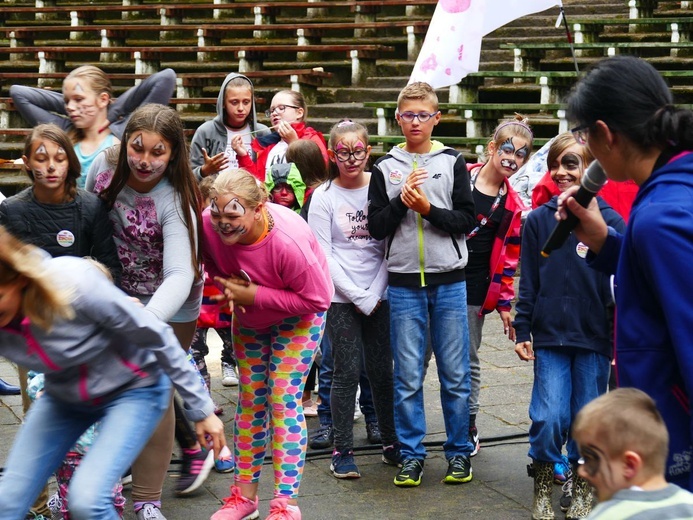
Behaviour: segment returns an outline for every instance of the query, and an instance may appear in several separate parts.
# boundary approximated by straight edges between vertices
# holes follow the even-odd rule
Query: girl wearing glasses
[[[363,359],[371,385],[383,446],[382,462],[394,465],[399,464],[399,451],[394,422],[393,389],[393,360],[390,346],[389,315],[386,293],[388,275],[384,241],[374,239],[368,231],[368,191],[371,174],[366,171],[370,149],[367,130],[363,125],[346,120],[332,127],[329,140],[329,154],[331,163],[330,180],[315,190],[308,215],[308,221],[325,253],[335,290],[328,316],[326,329],[331,345],[334,368],[331,395],[331,407],[335,446],[330,468],[335,478],[357,478],[361,475],[354,460],[353,447],[353,412]]]
[[[631,386],[643,390],[656,401],[670,434],[669,454],[666,467],[666,479],[689,490],[693,489],[690,459],[693,428],[691,421],[690,401],[693,390],[693,359],[690,338],[693,325],[690,296],[693,291],[693,279],[687,275],[693,251],[693,132],[693,112],[673,106],[672,92],[654,67],[641,59],[627,56],[618,56],[599,61],[577,84],[568,99],[568,115],[576,124],[586,145],[603,167],[610,182],[631,179],[639,186],[625,233],[619,232],[605,222],[592,203],[585,210],[574,200],[575,190],[566,191],[559,199],[558,216],[565,219],[567,208],[580,220],[574,232],[589,248],[588,260],[592,267],[606,273],[615,273],[617,379],[620,386]]]
[[[267,135],[259,136],[252,141],[251,146],[257,157],[255,161],[243,143],[241,136],[236,136],[232,141],[232,146],[237,155],[240,167],[249,171],[263,183],[271,167],[275,164],[287,162],[285,157],[288,145],[300,139],[309,139],[315,142],[319,146],[326,164],[328,164],[328,157],[323,135],[305,124],[307,113],[306,101],[301,93],[290,90],[282,90],[273,97],[270,108],[264,113],[270,119],[272,132]]]

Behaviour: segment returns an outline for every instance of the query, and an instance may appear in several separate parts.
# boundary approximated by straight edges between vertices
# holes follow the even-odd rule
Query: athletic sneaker
[[[146,503],[136,514],[136,520],[167,520],[161,512],[160,508],[155,505],[150,503]]]
[[[335,477],[342,479],[358,478],[361,476],[358,467],[355,462],[353,451],[350,450],[341,452],[337,451],[333,452],[330,469]]]
[[[448,459],[448,469],[444,478],[443,482],[447,484],[459,484],[469,482],[472,480],[472,467],[469,458],[463,455],[457,455]]]
[[[475,456],[478,452],[480,448],[480,441],[477,428],[476,426],[469,428],[469,441],[473,446],[473,450],[470,454],[470,458],[471,457]]]
[[[570,507],[572,500],[572,483],[573,485],[572,471],[571,474],[562,487],[562,494],[560,498],[560,508],[562,512],[567,512]]]
[[[395,444],[396,445],[385,446],[383,447],[382,458],[382,462],[389,465],[400,467],[402,466],[402,458],[399,445]]]
[[[63,502],[58,493],[56,492],[48,498],[47,505],[51,514],[50,520],[63,520],[63,515],[62,510]]]
[[[554,483],[557,485],[561,485],[565,483],[571,475],[571,469],[569,461],[566,455],[561,455],[561,461],[554,463]]]
[[[215,470],[220,473],[228,473],[234,470],[234,463],[233,456],[230,450],[226,445],[221,450],[218,458],[215,460],[214,465]]]
[[[301,520],[301,512],[297,505],[288,505],[288,498],[279,497],[270,501],[270,505],[269,514],[266,518],[266,520]]]
[[[230,496],[223,499],[223,505],[217,512],[213,514],[210,520],[253,520],[259,518],[259,513],[257,509],[258,505],[258,497],[253,500],[243,497],[238,487],[232,486]]]
[[[382,439],[380,431],[378,421],[368,422],[366,424],[367,439],[370,444],[382,444]]]
[[[402,487],[414,487],[420,485],[422,477],[423,471],[424,460],[411,458],[403,461],[401,468],[394,480],[394,485]]]
[[[183,449],[182,464],[181,472],[175,485],[175,493],[179,495],[186,495],[198,489],[204,482],[208,476],[210,471],[214,465],[214,452],[211,450],[197,450]]]
[[[235,367],[228,363],[222,362],[222,385],[226,387],[234,386],[238,386],[239,382],[238,375]]]
[[[316,431],[314,436],[310,439],[309,446],[312,449],[325,449],[329,448],[333,445],[334,439],[334,432],[333,427],[330,423],[330,425],[321,425]]]

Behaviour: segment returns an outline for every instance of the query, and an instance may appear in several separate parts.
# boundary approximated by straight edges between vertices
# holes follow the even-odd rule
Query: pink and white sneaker
[[[288,502],[289,498],[278,497],[270,501],[270,507],[269,514],[266,518],[266,520],[301,520],[301,512],[297,505],[290,505]]]
[[[259,518],[258,505],[258,497],[252,500],[242,496],[240,490],[237,486],[231,486],[231,496],[224,499],[224,503],[221,508],[212,516],[210,520],[253,520]],[[300,519],[300,514],[298,518]]]

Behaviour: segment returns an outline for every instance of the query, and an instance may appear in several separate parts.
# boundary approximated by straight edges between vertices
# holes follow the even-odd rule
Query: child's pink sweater
[[[212,226],[208,209],[203,212],[203,258],[205,269],[211,277],[218,276],[227,277],[233,275],[239,276],[241,268],[248,274],[253,282],[259,285],[253,305],[245,306],[245,312],[236,312],[235,316],[244,327],[262,329],[278,323],[291,316],[298,316],[328,310],[334,290],[325,256],[312,231],[304,220],[291,210],[268,202],[266,206],[273,218],[274,226],[266,238],[259,243],[251,245],[224,245]]]

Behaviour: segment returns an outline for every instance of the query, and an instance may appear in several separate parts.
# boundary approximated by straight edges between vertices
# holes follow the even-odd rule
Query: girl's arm
[[[87,230],[90,235],[90,241],[92,245],[91,256],[106,266],[112,274],[116,286],[120,287],[122,276],[122,267],[113,238],[113,227],[106,208],[103,202],[100,199],[96,201],[98,208],[95,213],[93,222],[91,222]]]
[[[170,320],[186,301],[190,293],[196,274],[192,265],[192,254],[187,227],[182,217],[182,210],[176,196],[175,200],[171,200],[161,208],[162,214],[161,220],[163,236],[163,282],[156,290],[145,308],[157,316],[161,320],[166,322]],[[195,234],[197,238],[197,229],[194,229]],[[187,211],[193,211],[189,207]]]
[[[60,92],[19,85],[13,85],[10,89],[10,95],[17,110],[29,126],[35,126],[42,123],[53,123],[66,131],[72,128],[72,124],[69,118],[67,118],[63,97]]]

